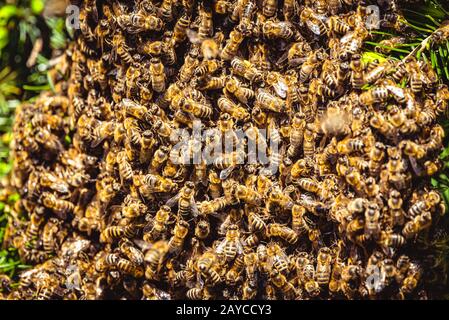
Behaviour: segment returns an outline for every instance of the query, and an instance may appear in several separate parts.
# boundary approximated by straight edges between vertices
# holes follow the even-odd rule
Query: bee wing
[[[415,157],[410,156],[408,157],[410,162],[410,163],[413,170],[417,176],[421,176],[423,171],[420,167]]]
[[[150,249],[153,245],[150,243],[143,240],[136,239],[132,241],[144,252]]]
[[[226,180],[236,167],[235,165],[233,166],[229,166],[228,168],[224,169],[221,171],[219,176],[220,178],[220,180]]]
[[[167,200],[166,205],[170,207],[172,207],[176,205],[177,204],[180,197],[180,196],[179,192],[178,194],[171,198]]]
[[[314,34],[319,35],[321,34],[321,32],[318,24],[313,22],[309,20],[307,21],[306,22],[306,23],[309,28]]]
[[[68,185],[63,182],[53,182],[50,187],[52,189],[60,193],[64,193],[65,194],[70,192]]]
[[[226,239],[224,239],[216,248],[216,250],[215,250],[217,254],[221,254],[225,251],[224,250],[226,243]]]
[[[149,221],[148,221],[146,225],[145,225],[143,229],[143,233],[147,233],[152,231],[150,230],[153,230],[154,225],[154,221],[153,219]]]
[[[278,95],[279,96],[284,99],[286,98],[287,94],[288,86],[284,79],[280,80],[273,85],[273,87]]]
[[[276,61],[276,65],[280,67],[281,67],[285,66],[288,59],[288,55],[289,47],[282,56],[281,54],[281,57]]]
[[[117,2],[113,2],[112,7],[114,14],[114,15],[119,16],[125,13],[125,9],[123,4]]]
[[[199,36],[197,32],[189,28],[189,29],[186,30],[186,34],[189,40],[192,44],[200,44],[202,41]]]
[[[190,207],[192,211],[192,215],[195,217],[199,217],[197,216],[201,215],[200,210],[199,212],[198,206],[195,200],[193,199],[192,198]]]
[[[201,273],[198,272],[197,275],[197,282],[200,286],[201,289],[204,288],[204,281],[201,276]]]
[[[91,147],[94,148],[95,148],[99,145],[104,141],[106,137],[97,137],[95,138],[94,138],[91,144]]]
[[[156,288],[155,290],[155,294],[159,300],[171,300],[171,296],[168,292],[164,291],[161,290]]]
[[[239,255],[244,253],[244,247],[246,244],[245,240],[241,239],[240,238],[238,242],[237,240],[237,250],[238,250],[237,252]]]

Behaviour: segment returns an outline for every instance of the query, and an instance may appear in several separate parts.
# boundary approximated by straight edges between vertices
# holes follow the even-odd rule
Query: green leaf
[[[449,204],[449,189],[445,189],[442,193],[443,197],[447,204]]]
[[[10,18],[16,14],[18,10],[18,8],[14,5],[5,5],[1,8],[0,9],[0,26],[5,26]]]
[[[369,51],[371,52],[364,52],[362,56],[362,60],[364,64],[369,63],[375,60],[377,60],[380,62],[382,62],[386,60],[386,59],[383,55],[373,52]]]
[[[31,8],[33,13],[36,14],[40,14],[43,10],[45,6],[45,1],[43,0],[32,0],[31,3]]]
[[[51,88],[49,84],[45,84],[47,85],[35,85],[37,86],[29,85],[24,85],[23,88],[24,90],[31,91],[35,91],[39,92],[41,91],[50,90]]]
[[[0,26],[0,50],[4,48],[8,43],[9,39],[9,35],[8,30],[6,27]]]
[[[20,195],[16,192],[14,193],[10,195],[9,195],[8,199],[8,203],[12,203],[12,204],[16,202],[20,199]]]
[[[2,162],[0,162],[0,176],[1,176],[5,175],[9,173],[12,167],[11,164]]]
[[[72,143],[72,140],[70,136],[69,135],[65,135],[64,139],[66,144],[69,145]]]

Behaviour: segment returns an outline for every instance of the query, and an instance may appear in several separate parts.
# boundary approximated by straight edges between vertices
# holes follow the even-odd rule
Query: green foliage
[[[449,22],[449,2],[445,0],[425,0],[416,2],[412,5],[404,0],[398,2],[404,17],[400,17],[400,23],[407,27],[401,33],[393,28],[383,28],[378,31],[371,31],[374,39],[365,42],[365,52],[362,57],[365,63],[375,60],[381,61],[386,58],[398,60],[414,54],[416,58],[429,62],[436,71],[440,81],[449,85],[449,40],[437,41],[436,32],[442,26]],[[437,223],[440,229],[439,234],[428,245],[432,247],[438,264],[442,266],[442,271],[449,276],[449,119],[446,117],[440,121],[446,133],[445,148],[439,157],[443,164],[443,170],[431,179],[432,186],[439,190],[446,204],[446,215]],[[400,41],[389,46],[391,39],[400,39]],[[447,291],[442,295],[448,299],[449,295]]]
[[[29,267],[21,262],[17,253],[17,249],[11,248],[4,248],[0,250],[0,274],[6,274],[12,277],[17,274],[18,271]],[[14,204],[14,202],[18,200],[18,195],[13,195],[8,199],[7,203],[0,202],[0,242],[3,243],[4,236],[7,229],[7,225],[10,206]]]
[[[33,98],[42,91],[51,89],[51,85],[48,80],[47,73],[51,60],[56,50],[64,50],[67,40],[64,19],[60,18],[50,18],[46,20],[40,15],[45,6],[45,0],[12,0],[8,1],[0,0],[0,179],[8,175],[12,167],[12,160],[9,153],[9,147],[12,135],[11,130],[15,108],[23,101]],[[14,276],[18,270],[26,267],[20,261],[17,250],[3,247],[0,251],[0,274],[4,273]],[[7,226],[10,208],[18,199],[18,195],[12,195],[6,203],[0,202],[0,243],[2,243]]]
[[[449,20],[449,5],[448,1],[426,0],[411,4],[404,1],[401,5],[401,11],[403,16],[398,18],[400,23],[408,27],[405,32],[401,32],[392,28],[381,29],[383,31],[371,31],[374,36],[374,40],[365,42],[367,46],[367,50],[383,50],[389,53],[389,58],[402,59],[409,55],[415,55],[418,59],[422,59],[431,62],[432,66],[436,71],[441,79],[449,82],[449,42],[447,39],[441,42],[435,41],[434,37],[437,30]],[[389,40],[400,37],[405,40],[392,46],[381,42],[384,40]]]

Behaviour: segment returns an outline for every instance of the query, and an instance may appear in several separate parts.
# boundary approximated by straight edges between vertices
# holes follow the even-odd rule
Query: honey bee
[[[159,12],[158,13],[160,18],[163,20],[168,22],[173,20],[173,10],[172,8],[173,4],[172,0],[163,0],[159,8]]]
[[[262,231],[266,229],[266,224],[262,217],[256,213],[252,211],[249,211],[247,214],[249,227],[251,231],[257,232],[258,231]]]
[[[277,270],[278,272],[283,273],[283,274],[287,272],[289,268],[289,260],[283,249],[278,244],[274,242],[270,242],[266,248],[266,252],[267,258],[266,258],[268,266],[270,266]],[[262,254],[259,251],[259,246],[258,249],[258,255]],[[262,246],[261,249],[263,248]]]
[[[298,293],[295,287],[292,283],[288,281],[285,275],[281,274],[278,270],[274,269],[273,269],[270,274],[270,279],[274,286],[275,287],[279,289],[282,293],[284,297],[284,298],[289,299],[295,298],[298,294]]]
[[[240,201],[242,201],[248,204],[256,205],[260,205],[262,201],[262,198],[260,194],[256,191],[250,188],[243,185],[238,185],[235,190],[235,197]]]
[[[170,223],[171,213],[171,208],[167,206],[162,206],[155,214],[154,218],[150,219],[149,223],[144,227],[143,232],[143,241],[151,242],[158,239],[165,234],[168,229],[167,228]]]
[[[185,217],[192,213],[194,217],[199,215],[199,211],[196,202],[194,198],[195,190],[195,186],[193,182],[186,182],[185,186],[181,188],[180,192],[174,197],[168,200],[166,204],[170,207],[174,206],[177,202],[178,206],[178,217]]]
[[[186,11],[177,21],[175,25],[173,30],[172,41],[175,45],[178,45],[183,42],[186,38],[186,32],[190,24],[191,20],[191,17]]]
[[[449,98],[449,90],[447,86],[443,85],[441,85],[438,89],[436,93],[436,112],[440,115],[446,112]]]
[[[144,261],[144,255],[140,250],[136,248],[130,240],[126,238],[123,238],[119,243],[119,247],[122,254],[126,256],[129,260],[132,263],[137,266],[139,266],[143,265]]]
[[[249,114],[247,110],[239,105],[235,104],[232,100],[229,99],[224,97],[220,97],[217,102],[219,107],[222,111],[227,113],[237,120],[243,120],[248,119],[250,115]]]
[[[181,250],[183,246],[184,242],[189,230],[189,224],[186,222],[182,220],[178,220],[178,221],[175,226],[173,231],[173,235],[169,241],[168,243],[169,249],[169,253],[179,253]]]
[[[377,130],[383,135],[389,138],[393,136],[397,132],[392,124],[386,120],[384,116],[380,113],[375,113],[371,119],[370,120],[370,125]]]
[[[327,285],[329,282],[331,274],[331,266],[332,258],[331,251],[328,247],[324,247],[319,250],[317,258],[317,264],[315,274],[316,280],[319,285]]]
[[[251,115],[257,125],[263,126],[266,125],[267,121],[267,113],[266,113],[257,105],[255,105],[252,110]]]
[[[43,128],[38,128],[35,137],[36,142],[43,146],[45,149],[51,152],[57,152],[63,150],[63,147],[59,139],[52,133],[48,130]]]
[[[40,174],[39,181],[41,186],[44,187],[49,188],[62,194],[66,194],[70,192],[70,188],[68,184],[58,177],[54,175],[49,172],[42,172],[44,173]]]
[[[133,13],[129,15],[122,15],[117,18],[117,23],[128,32],[132,34],[135,34],[147,31],[159,31],[164,27],[164,22],[159,18],[153,15],[146,15],[139,13]]]
[[[171,192],[177,189],[178,185],[173,180],[157,175],[152,174],[148,174],[144,176],[136,179],[137,180],[142,180],[142,182],[137,183],[137,187],[138,187],[141,195],[146,198],[151,199],[154,192],[155,193],[161,192],[164,193]],[[136,185],[136,182],[133,183]]]
[[[268,195],[268,199],[266,201],[266,206],[269,212],[273,212],[274,208],[279,207],[285,210],[289,210],[293,207],[294,203],[291,197],[287,194],[283,193],[281,189],[278,187],[276,188],[271,188],[271,189]]]
[[[159,290],[148,283],[144,283],[142,287],[142,293],[144,297],[144,300],[160,300],[169,299],[170,295],[167,293],[160,290]]]
[[[424,229],[428,228],[431,224],[432,220],[432,217],[430,212],[426,211],[416,216],[410,221],[406,222],[402,230],[402,233],[406,239],[409,239],[413,237],[418,234],[418,233]]]
[[[287,0],[285,1],[284,1],[282,10],[284,17],[286,21],[291,21],[294,17],[298,15],[298,9],[299,9],[297,1]]]
[[[139,46],[139,51],[152,57],[160,57],[162,53],[163,43],[162,41],[148,41]]]
[[[301,147],[304,135],[304,131],[306,126],[305,115],[302,113],[296,113],[294,116],[291,127],[289,137],[290,141],[290,145],[287,151],[287,156],[290,158],[294,158],[299,151],[300,146]],[[292,169],[293,172],[293,166]]]
[[[57,234],[60,229],[60,223],[55,218],[51,218],[46,224],[42,232],[42,241],[43,247],[45,252],[49,255],[56,251],[60,246],[59,240],[62,240],[64,236],[62,233]],[[31,231],[27,232],[27,237],[31,239],[38,234],[32,234],[36,232]],[[29,227],[31,230],[31,225],[35,225],[39,226],[40,223],[32,222]],[[36,220],[33,214],[30,221]]]
[[[414,218],[415,217],[425,212],[426,211],[431,209],[435,204],[435,203],[430,201],[424,200],[420,200],[422,201],[417,201],[417,202],[410,206],[409,210],[407,212],[407,216]]]
[[[334,33],[340,34],[344,34],[348,33],[351,29],[351,28],[344,20],[339,17],[334,15],[334,16],[329,17],[327,21],[327,25],[329,34],[336,34]]]
[[[218,273],[219,268],[219,264],[217,255],[211,250],[204,252],[198,259],[195,268],[201,275],[205,276],[208,281],[213,285],[215,285],[222,281],[222,279],[219,272]]]
[[[246,104],[250,102],[255,96],[255,94],[253,90],[245,87],[234,77],[230,77],[227,81],[225,86],[224,93],[229,93],[236,97],[240,102]]]
[[[186,83],[190,80],[199,64],[200,63],[198,57],[198,51],[196,50],[190,50],[185,59],[184,63],[181,67],[179,71],[179,80],[182,82]]]
[[[359,99],[362,104],[368,106],[375,104],[375,103],[384,102],[387,100],[389,94],[388,90],[384,87],[375,87],[375,88],[367,90],[367,91],[360,94]]]
[[[301,12],[300,14],[300,18],[301,22],[305,24],[309,29],[313,33],[318,36],[327,34],[328,31],[327,27],[324,23],[315,12],[311,8],[307,7],[305,7]]]
[[[227,272],[225,276],[225,280],[227,284],[231,286],[235,286],[236,284],[242,280],[242,278],[241,274],[244,267],[244,257],[242,256],[238,256],[235,260],[232,266]]]
[[[360,279],[361,273],[362,271],[360,266],[355,265],[351,264],[352,265],[348,265],[343,268],[341,277],[342,279],[341,286],[341,290],[346,297],[350,299],[351,298],[356,294],[357,290],[357,286]]]
[[[225,238],[217,245],[216,251],[218,255],[224,254],[226,261],[231,261],[243,253],[243,242],[240,238],[240,229],[236,224],[232,224],[228,226]]]
[[[264,36],[270,39],[275,39],[279,38],[281,39],[288,40],[294,37],[295,35],[294,29],[290,23],[289,22],[281,21],[276,22],[271,20],[267,20],[263,25],[262,29]]]
[[[42,204],[46,207],[53,211],[57,216],[64,220],[68,217],[69,214],[73,213],[75,206],[72,202],[65,200],[59,199],[53,194],[49,192],[44,192],[42,195]]]
[[[159,58],[154,57],[150,61],[150,66],[149,71],[151,75],[151,79],[152,87],[155,92],[161,92],[165,91],[166,85],[166,76],[164,71],[164,67]]]
[[[407,295],[414,291],[418,285],[420,280],[421,280],[422,275],[422,271],[421,267],[417,264],[415,263],[411,263],[409,267],[409,270],[407,274],[407,277],[405,277],[400,288],[399,293],[398,295],[400,299],[405,299]]]
[[[158,173],[164,164],[167,160],[169,156],[170,150],[169,148],[165,146],[161,146],[155,151],[152,159],[150,165],[150,172],[154,173]]]
[[[214,2],[214,12],[222,15],[231,13],[232,9],[233,9],[232,4],[233,3],[227,0],[218,0]]]
[[[243,41],[244,39],[244,34],[238,29],[240,28],[234,28],[231,32],[227,41],[222,51],[221,52],[220,57],[224,60],[232,60],[234,56],[236,56],[237,53],[240,45]]]
[[[145,278],[149,280],[154,280],[158,279],[165,257],[169,249],[168,242],[163,240],[159,240],[153,244],[145,254],[144,260],[146,263]]]
[[[130,53],[130,49],[127,44],[125,38],[123,34],[119,32],[114,35],[112,40],[112,44],[114,48],[115,48],[113,53],[111,56],[117,55],[124,61],[128,64],[131,64],[135,61]]]
[[[365,234],[369,237],[377,238],[379,236],[380,230],[380,226],[379,222],[380,216],[380,211],[378,205],[375,203],[370,203],[367,207],[365,211]]]
[[[250,61],[241,59],[242,58],[234,57],[231,62],[232,71],[233,69],[234,73],[243,77],[251,82],[258,82],[262,81],[263,77],[262,72],[255,67]]]
[[[209,236],[210,232],[210,225],[208,221],[204,219],[202,219],[196,223],[195,230],[195,236],[199,239],[203,240],[207,238]]]
[[[131,182],[133,177],[133,169],[130,163],[128,162],[126,153],[123,151],[121,151],[117,153],[117,162],[120,175],[121,184],[123,185]]]
[[[277,112],[279,113],[284,111],[285,105],[285,101],[271,94],[267,91],[263,89],[259,89],[257,92],[256,97],[257,104],[263,109],[270,111]]]
[[[184,112],[189,113],[196,117],[201,118],[210,118],[213,112],[212,108],[209,105],[205,104],[199,103],[191,99],[189,99],[181,98],[180,103],[180,107]]]
[[[203,40],[213,35],[214,29],[212,15],[212,11],[210,7],[204,5],[200,5],[199,8],[199,21],[200,19],[198,30],[198,35],[200,40]]]
[[[123,226],[112,226],[108,227],[101,232],[100,237],[100,242],[107,243],[113,242],[115,240],[119,239],[123,237],[129,238],[133,238],[136,234],[138,229],[136,225],[132,224],[131,225]]]
[[[197,88],[199,88],[202,90],[215,90],[224,88],[226,83],[226,78],[228,78],[224,75],[223,75],[216,77],[212,76],[199,81]]]
[[[364,70],[363,72],[364,67],[360,55],[353,55],[350,64],[351,73],[350,78],[351,84],[354,89],[361,89],[363,86],[365,82],[364,77]]]
[[[150,160],[152,156],[151,151],[152,151],[155,144],[156,144],[156,140],[154,138],[153,132],[149,130],[145,130],[142,134],[140,142],[141,146],[140,150],[139,161],[142,164],[150,162]]]
[[[390,230],[388,231],[381,231],[380,238],[379,237],[378,243],[381,245],[385,252],[390,252],[395,249],[399,248],[404,245],[406,240],[405,239],[402,235],[394,233]]]
[[[306,160],[312,158],[314,154],[315,150],[315,143],[316,133],[309,127],[311,126],[306,126],[306,128],[304,132],[303,145],[303,151],[304,157]]]
[[[267,225],[267,235],[270,237],[279,237],[284,240],[290,243],[291,244],[295,244],[298,240],[298,236],[296,232],[292,229],[284,225],[283,225],[276,223],[271,223]]]
[[[206,288],[200,289],[202,288],[190,288],[186,293],[186,295],[187,299],[192,300],[207,300],[209,295]]]
[[[129,193],[125,198],[123,204],[122,211],[122,215],[127,218],[135,218],[144,215],[147,209],[145,205],[138,199],[133,198]]]

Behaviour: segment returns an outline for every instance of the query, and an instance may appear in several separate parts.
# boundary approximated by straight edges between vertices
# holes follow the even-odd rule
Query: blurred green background
[[[51,84],[47,76],[47,71],[50,66],[51,59],[62,53],[68,39],[68,35],[65,29],[65,20],[61,17],[54,17],[44,18],[42,14],[45,8],[45,0],[14,0],[10,1],[0,0],[0,177],[1,181],[0,188],[5,185],[8,174],[11,170],[12,160],[8,151],[12,136],[11,132],[15,108],[22,102],[31,100],[42,91],[51,89]],[[19,260],[15,249],[1,247],[0,254],[0,274],[4,273],[13,276],[21,269],[26,267]],[[18,194],[12,194],[4,202],[0,202],[0,242],[2,244],[6,226],[10,217],[10,208],[18,198]]]

